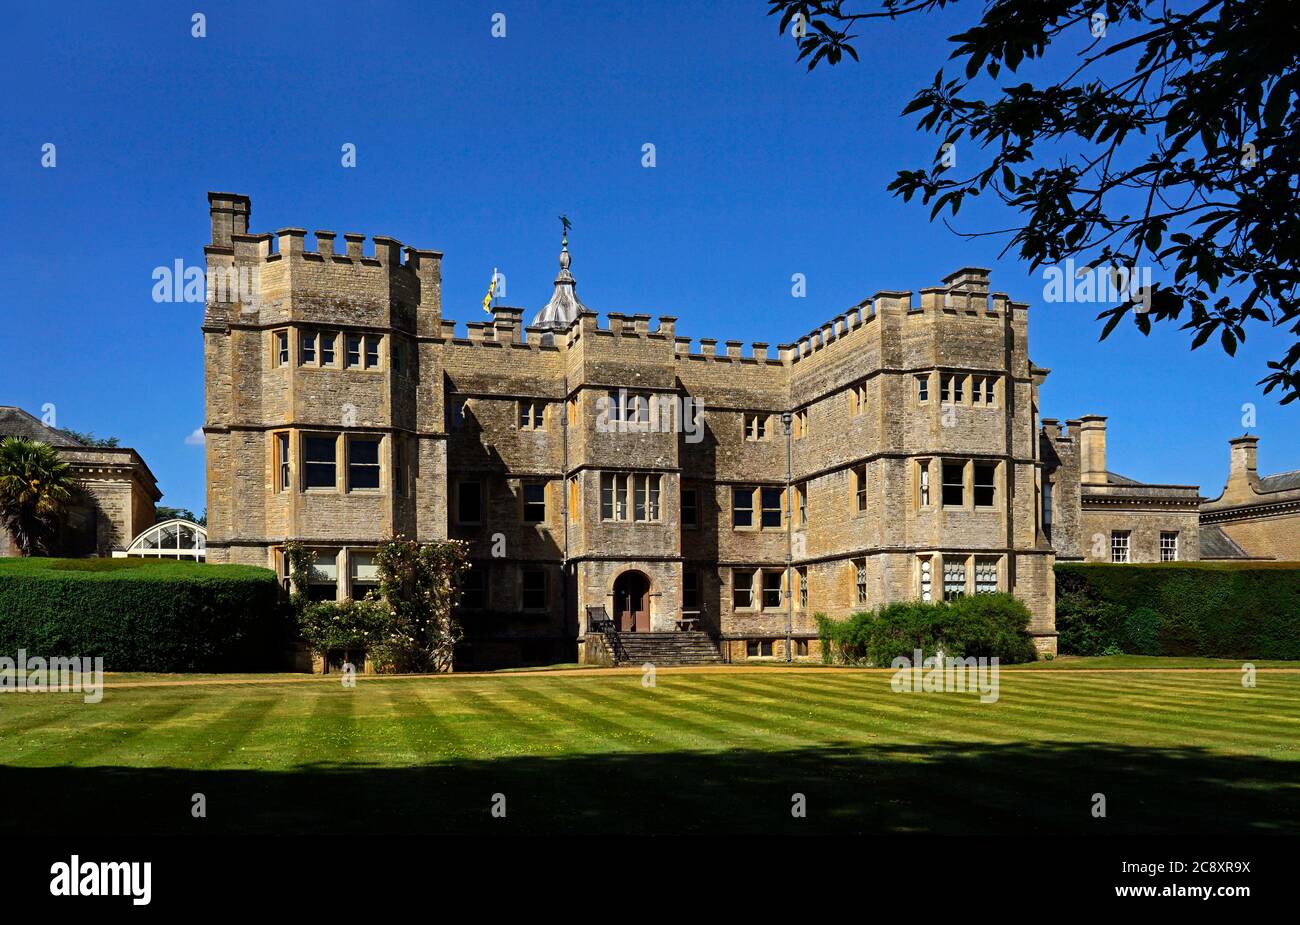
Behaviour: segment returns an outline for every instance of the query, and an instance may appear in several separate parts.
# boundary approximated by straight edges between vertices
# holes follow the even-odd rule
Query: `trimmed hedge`
[[[951,602],[896,602],[875,610],[856,613],[845,620],[836,621],[817,615],[824,660],[888,667],[897,656],[913,659],[915,650],[921,649],[924,657],[932,657],[941,649],[951,657],[995,657],[1007,664],[1036,660],[1036,651],[1027,630],[1031,615],[1023,603],[1009,593],[959,597]]]
[[[153,672],[263,670],[281,667],[294,630],[273,571],[264,568],[149,559],[71,559],[0,559],[0,653],[13,657],[21,647],[31,656],[104,657],[105,670]]]
[[[1300,659],[1300,568],[1293,563],[1202,563],[1188,562],[1134,565],[1062,563],[1056,565],[1058,647],[1062,653],[1075,655],[1130,654],[1258,659]]]

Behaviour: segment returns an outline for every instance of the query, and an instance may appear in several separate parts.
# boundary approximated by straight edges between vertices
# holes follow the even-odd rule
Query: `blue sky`
[[[929,163],[936,141],[898,113],[948,56],[946,40],[977,10],[865,27],[858,45],[864,61],[807,73],[761,2],[618,4],[575,3],[191,3],[30,4],[7,13],[6,105],[0,115],[0,274],[0,401],[36,412],[51,402],[63,427],[116,435],[145,455],[171,505],[204,508],[203,449],[184,442],[203,418],[201,305],[152,302],[153,267],[200,262],[208,237],[207,190],[240,191],[253,199],[252,231],[292,226],[380,234],[444,252],[444,316],[462,322],[482,318],[478,304],[494,265],[506,273],[508,302],[534,311],[548,299],[556,268],[559,212],[572,217],[573,268],[583,300],[595,310],[676,314],[683,335],[781,343],[792,339],[881,289],[923,289],[963,265],[991,266],[994,288],[1031,304],[1031,356],[1053,372],[1041,394],[1044,416],[1110,415],[1110,468],[1141,480],[1197,484],[1217,496],[1226,475],[1228,438],[1242,432],[1242,404],[1257,402],[1263,472],[1300,467],[1299,411],[1280,407],[1254,384],[1286,343],[1279,332],[1257,329],[1234,360],[1212,344],[1190,354],[1188,335],[1166,324],[1145,339],[1128,324],[1099,345],[1095,306],[1043,305],[1043,280],[991,239],[964,239],[884,190],[896,171]],[[962,231],[1006,227],[1009,216],[985,202],[960,213]],[[192,38],[190,17],[197,7],[207,15],[207,38]],[[791,298],[791,274],[806,274],[807,298]],[[492,13],[506,14],[506,38],[491,38]],[[342,144],[357,145],[357,167],[340,166]],[[57,167],[40,167],[46,142],[57,145]],[[656,145],[656,167],[641,167],[643,143]]]

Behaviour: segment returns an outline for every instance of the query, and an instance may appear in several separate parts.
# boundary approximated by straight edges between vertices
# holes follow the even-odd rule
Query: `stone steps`
[[[722,658],[716,646],[706,632],[660,632],[642,633],[622,632],[618,634],[620,645],[618,665],[640,665],[647,662],[659,666],[721,664]]]

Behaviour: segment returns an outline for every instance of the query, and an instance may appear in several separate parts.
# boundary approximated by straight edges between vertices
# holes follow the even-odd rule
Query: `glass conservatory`
[[[115,557],[142,557],[187,559],[205,562],[206,532],[204,527],[188,520],[169,520],[149,527],[135,538],[125,551],[115,551]]]

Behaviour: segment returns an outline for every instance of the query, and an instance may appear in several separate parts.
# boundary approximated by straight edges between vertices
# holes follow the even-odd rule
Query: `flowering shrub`
[[[380,578],[379,588],[360,601],[309,602],[306,593],[308,576],[315,560],[314,554],[297,543],[286,544],[285,550],[293,591],[291,597],[296,612],[300,635],[314,651],[326,653],[332,650],[364,650],[376,670],[383,672],[431,672],[451,670],[454,645],[464,636],[460,625],[451,616],[462,575],[470,567],[466,558],[467,544],[457,541],[423,544],[399,538],[380,547],[375,558]]]
[[[393,613],[381,602],[370,598],[357,601],[347,600],[339,602],[306,602],[298,614],[299,633],[313,650],[323,653],[337,650],[368,651],[385,640],[395,631]]]

